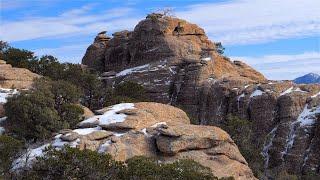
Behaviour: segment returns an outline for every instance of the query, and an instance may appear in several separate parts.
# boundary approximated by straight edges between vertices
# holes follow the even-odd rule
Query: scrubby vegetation
[[[12,137],[5,135],[0,135],[0,180],[2,176],[7,176],[7,174],[9,174],[11,167],[12,163],[17,157],[23,146],[23,143]]]
[[[191,160],[182,160],[169,164],[159,164],[155,160],[144,157],[136,157],[129,159],[127,163],[119,162],[115,161],[109,154],[100,154],[94,151],[86,150],[82,151],[78,149],[66,147],[61,150],[56,150],[52,148],[47,149],[46,156],[37,158],[30,170],[25,171],[16,175],[16,178],[21,179],[85,179],[106,179],[123,180],[146,179],[154,180],[167,179],[175,179],[194,180],[192,179],[204,180],[219,179],[214,177],[209,169]]]
[[[83,119],[81,117],[83,113],[82,107],[75,104],[79,102],[80,94],[76,87],[64,81],[53,81],[46,79],[41,79],[36,82],[33,89],[29,91],[23,92],[19,95],[8,98],[8,102],[4,106],[6,114],[8,118],[6,122],[8,131],[16,135],[22,139],[38,141],[36,140],[43,140],[51,137],[52,133],[64,128],[74,128],[77,123]]]
[[[246,119],[242,119],[236,116],[228,115],[226,120],[221,126],[221,128],[228,132],[237,145],[242,155],[244,156],[248,163],[250,167],[256,176],[256,177],[260,177],[263,176],[263,162],[264,164],[263,158],[261,154],[261,151],[262,147],[257,147],[253,141],[255,137],[254,136],[252,129],[252,123]]]
[[[21,49],[10,47],[6,42],[0,41],[0,58],[15,67],[26,68],[35,73],[44,76],[34,84],[34,88],[28,91],[24,92],[9,99],[5,106],[8,130],[11,133],[18,135],[18,137],[34,141],[43,140],[50,137],[52,133],[64,128],[74,128],[81,119],[83,112],[82,108],[77,104],[81,104],[92,110],[98,109],[115,104],[125,102],[135,102],[147,100],[144,89],[141,85],[133,82],[124,82],[112,88],[107,88],[104,83],[100,81],[98,72],[83,68],[80,64],[60,63],[57,58],[49,55],[43,56],[39,58],[35,56],[33,52]]]

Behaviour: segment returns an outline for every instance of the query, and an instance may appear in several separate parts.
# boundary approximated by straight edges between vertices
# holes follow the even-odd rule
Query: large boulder
[[[11,64],[6,64],[2,63],[1,65],[0,63],[0,88],[8,88],[23,89],[27,89],[31,87],[34,79],[39,78],[40,76],[34,73],[33,73],[27,69],[21,68],[15,68],[10,65]]]

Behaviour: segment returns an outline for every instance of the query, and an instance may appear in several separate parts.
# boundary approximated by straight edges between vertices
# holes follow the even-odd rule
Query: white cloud
[[[128,27],[133,28],[136,23],[138,22],[139,18],[132,16],[133,10],[129,8],[125,8],[111,9],[93,14],[89,12],[95,5],[90,4],[77,9],[73,9],[69,11],[63,13],[56,17],[35,17],[27,18],[17,21],[5,21],[1,22],[0,35],[0,39],[10,42],[29,40],[40,38],[47,38],[60,37],[80,35],[89,34],[95,33],[103,30],[114,31],[121,30]]]
[[[52,55],[58,58],[60,62],[66,62],[77,63],[81,63],[82,56],[84,55],[86,50],[88,46],[88,44],[77,44],[75,45],[67,45],[59,47],[53,48],[44,48],[31,50],[36,53],[34,54],[37,56],[48,55]]]
[[[203,27],[208,33],[213,40],[220,41],[228,45],[251,44],[262,43],[272,41],[279,39],[283,39],[316,35],[320,34],[320,0],[237,0],[220,3],[212,3],[189,6],[184,10],[176,13],[177,16],[184,18]]]
[[[236,59],[241,60],[247,63],[265,75],[267,78],[275,80],[283,80],[288,79],[290,80],[295,78],[306,74],[312,72],[320,74],[320,52],[306,52],[301,54],[287,55],[270,55],[258,57],[231,57],[232,59]]]

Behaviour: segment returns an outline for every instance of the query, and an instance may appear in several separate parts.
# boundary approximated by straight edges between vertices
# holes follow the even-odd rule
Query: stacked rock
[[[99,33],[98,34],[95,38],[94,42],[96,43],[101,42],[108,42],[111,38],[106,35],[106,32],[108,31],[103,31]]]

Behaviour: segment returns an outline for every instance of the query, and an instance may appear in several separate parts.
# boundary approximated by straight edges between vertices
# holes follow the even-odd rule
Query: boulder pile
[[[127,103],[119,104],[97,111],[95,115],[81,122],[78,129],[66,129],[59,132],[54,138],[50,145],[56,148],[60,148],[67,144],[76,148],[93,150],[102,153],[110,153],[116,160],[125,161],[135,156],[144,156],[156,158],[159,162],[166,163],[185,158],[193,159],[201,164],[210,168],[215,176],[222,177],[227,177],[232,176],[238,179],[255,179],[246,161],[241,154],[233,141],[227,133],[221,129],[213,126],[207,126],[191,125],[188,117],[185,112],[172,106],[156,103],[143,102],[139,103]],[[25,163],[21,158],[15,166],[20,166]],[[39,147],[43,149],[50,144]],[[34,149],[39,151],[39,148]]]

